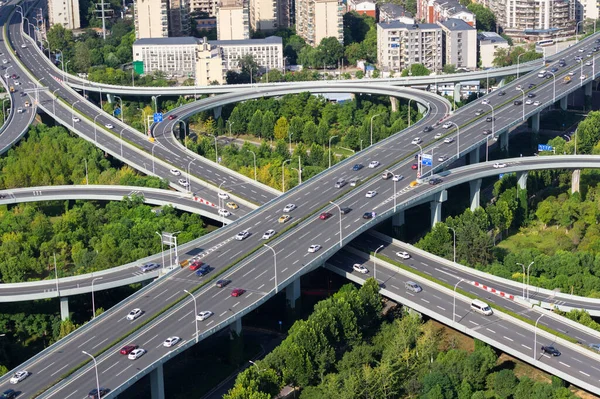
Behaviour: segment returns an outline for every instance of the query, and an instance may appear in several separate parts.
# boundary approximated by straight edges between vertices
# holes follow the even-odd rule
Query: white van
[[[490,306],[484,302],[483,302],[479,300],[473,300],[471,304],[471,310],[475,311],[482,314],[486,316],[492,315],[494,313],[493,312]]]
[[[546,70],[541,70],[540,72],[539,70],[538,77],[539,78],[543,78],[545,77],[547,73]]]
[[[345,179],[341,178],[340,179],[339,178],[335,184],[335,188],[337,188],[338,189],[343,187],[346,183]]]

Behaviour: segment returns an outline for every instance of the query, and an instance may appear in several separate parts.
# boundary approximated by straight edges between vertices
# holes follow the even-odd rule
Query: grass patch
[[[498,243],[497,246],[513,253],[527,249],[535,248],[547,255],[550,256],[561,250],[570,252],[576,249],[571,238],[565,233],[565,229],[554,226],[544,228],[541,222],[537,221],[531,223],[529,226],[521,228],[519,232],[508,237]]]

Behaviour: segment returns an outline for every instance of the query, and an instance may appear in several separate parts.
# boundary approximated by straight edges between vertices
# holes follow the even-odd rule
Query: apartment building
[[[210,17],[215,17],[217,8],[217,0],[191,0],[190,5],[190,12],[201,12],[206,14]]]
[[[238,60],[250,53],[259,66],[264,70],[277,69],[283,70],[283,45],[282,38],[277,36],[272,36],[262,39],[230,40],[223,40],[211,41],[210,44],[219,47],[221,50],[224,70],[239,70]]]
[[[269,32],[274,31],[281,27],[288,27],[290,23],[290,17],[289,8],[291,4],[289,0],[249,0],[249,14],[250,28],[255,31],[264,31]]]
[[[413,64],[423,64],[433,72],[441,70],[442,66],[442,28],[435,24],[406,24],[396,21],[386,23],[381,23],[377,24],[377,47],[379,69],[385,71],[399,72]]]
[[[189,35],[190,31],[189,12],[189,4],[187,0],[135,0],[135,30],[137,39],[185,36]]]
[[[67,29],[73,30],[81,27],[80,21],[79,0],[48,0],[48,15],[50,26],[57,24],[61,25]]]
[[[592,20],[596,20],[600,18],[600,5],[597,0],[577,0],[575,6],[575,17],[576,21],[582,21],[588,19]]]
[[[507,49],[510,47],[506,39],[494,32],[479,32],[477,36],[479,52],[479,58],[481,62],[481,68],[489,68],[494,66],[493,62],[496,55],[497,50],[501,48]]]
[[[403,6],[391,3],[386,3],[379,6],[379,18],[378,22],[389,22],[396,21],[401,22],[407,24],[414,24],[415,22],[413,14],[405,10]]]
[[[323,38],[328,37],[336,37],[340,43],[343,43],[343,17],[344,6],[341,0],[296,0],[295,10],[296,28],[296,33],[306,41],[310,45],[314,47],[318,46]]]
[[[460,19],[451,18],[438,23],[442,29],[443,34],[442,39],[442,61],[443,65],[451,64],[458,68],[473,70],[477,68],[477,33],[476,28],[472,26]]]
[[[434,23],[452,18],[462,20],[474,27],[476,26],[476,16],[456,0],[417,0],[417,11],[416,20],[428,23]]]
[[[165,38],[145,38],[136,40],[133,45],[133,62],[143,62],[144,68],[144,73],[152,73],[156,71],[161,71],[169,75],[173,75],[183,77],[190,77],[194,76],[196,69],[196,51],[200,40],[193,37],[167,37]]]
[[[347,0],[346,12],[354,11],[362,15],[367,15],[376,18],[377,11],[376,0]]]
[[[217,36],[218,40],[246,40],[250,38],[249,25],[249,14],[248,3],[244,0],[223,0],[218,3],[217,10]]]
[[[211,85],[215,82],[219,84],[225,84],[225,71],[222,64],[221,49],[204,41],[196,47],[196,55],[195,78],[196,85],[203,86]]]

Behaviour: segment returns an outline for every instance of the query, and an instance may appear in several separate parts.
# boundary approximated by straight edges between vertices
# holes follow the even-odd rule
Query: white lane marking
[[[574,360],[580,363],[584,363],[582,361],[576,358],[571,358]]]
[[[214,320],[212,320],[206,324],[206,326],[210,326],[213,322],[214,324]]]
[[[239,301],[235,303],[232,307],[233,308],[239,305],[241,303]]]
[[[98,343],[94,346],[91,348],[94,349],[99,346],[101,345],[109,339],[107,338],[103,340]]]
[[[562,365],[570,368],[571,366],[561,361],[559,361],[560,365],[561,363]]]
[[[231,250],[231,248],[223,252],[219,255],[216,257],[220,257],[224,255]]]
[[[256,289],[260,290],[263,286],[264,287],[265,284],[263,284]]]
[[[286,259],[291,256],[297,251],[295,249],[294,251],[289,253],[289,254],[284,257],[284,259]]]
[[[52,363],[44,368],[37,373],[39,374],[41,373],[50,367],[54,364],[56,363],[54,362],[52,362]]]
[[[107,372],[112,368],[116,366],[119,363],[117,362],[116,362],[113,364],[103,371],[102,370],[102,374],[103,374]]]
[[[65,397],[65,399],[66,399],[72,396],[78,392],[77,390],[73,392]]]
[[[124,369],[115,375],[116,376],[118,376],[122,374],[128,369],[134,365],[132,364],[131,364]]]
[[[394,285],[391,285],[391,287],[397,290],[401,289],[400,288]]]
[[[485,329],[489,331],[490,331],[490,332],[495,334],[496,332],[495,331],[488,328]]]
[[[532,348],[523,344],[520,345],[523,346],[523,347],[528,349],[531,350]]]
[[[242,277],[245,277],[256,269],[257,268],[252,268],[252,269],[245,273]]]
[[[588,377],[590,377],[590,374],[584,372],[580,370],[579,371],[580,373]]]
[[[169,297],[164,300],[167,301],[168,301],[175,296],[180,294],[181,293],[177,292],[175,293]]]
[[[158,294],[154,296],[156,297],[154,298],[156,298],[168,291],[168,289],[166,289],[164,290]]]
[[[151,341],[158,337],[158,334],[148,340],[141,345],[146,345]]]
[[[219,316],[220,317],[221,317],[227,313],[227,311],[222,312]]]
[[[180,321],[189,316],[192,312],[193,311],[190,311],[184,315],[177,320]]]
[[[425,299],[421,298],[421,300],[427,303],[429,303],[431,302]]]
[[[294,265],[300,261],[298,260],[297,260],[293,262],[293,266]]]
[[[96,337],[94,336],[84,342],[77,347],[80,348],[84,345]]]
[[[502,337],[512,342],[514,342],[514,340],[505,336]]]
[[[265,274],[268,270],[266,270],[254,278],[257,279],[261,277],[261,276]]]
[[[246,296],[247,298],[253,295],[252,291],[250,294],[249,292]]]
[[[288,270],[288,267],[287,267],[281,271],[281,273],[286,272],[284,271]]]
[[[478,326],[479,324],[473,321],[469,320],[469,322],[473,324]]]
[[[327,238],[324,242],[326,243],[331,240],[331,237]]]
[[[447,310],[446,309],[440,306],[437,306],[437,308],[441,309],[443,311]]]
[[[213,298],[220,294],[222,292],[220,291],[219,291],[210,298]]]
[[[61,368],[57,370],[53,373],[50,375],[53,376],[57,374],[64,369],[70,365],[67,364]]]

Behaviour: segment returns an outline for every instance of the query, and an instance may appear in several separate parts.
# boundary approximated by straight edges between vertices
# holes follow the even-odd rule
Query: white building
[[[144,73],[152,73],[155,71],[161,71],[167,74],[183,77],[194,77],[196,69],[196,51],[200,40],[193,37],[173,37],[171,38],[155,38],[139,39],[134,42],[133,47],[133,61],[142,61],[144,65]]]
[[[478,36],[479,49],[479,57],[481,64],[481,68],[489,68],[494,66],[493,62],[496,55],[496,53],[499,48],[503,48],[507,49],[510,47],[506,39],[494,32],[479,32],[477,36]]]
[[[66,28],[71,30],[81,28],[80,21],[79,0],[48,0],[48,12],[49,22],[51,26],[59,24]]]
[[[595,20],[600,18],[600,5],[597,0],[576,0],[576,13],[575,17],[577,21],[582,21],[588,19]]]
[[[442,45],[443,57],[442,61],[444,65],[452,64],[457,68],[461,68],[473,70],[477,68],[477,32],[475,27],[471,26],[463,20],[451,18],[442,22],[438,22],[442,29],[443,33]]]
[[[137,39],[152,38],[159,38],[179,36],[186,36],[190,34],[189,11],[189,4],[187,0],[135,0],[135,30]]]
[[[388,71],[399,72],[413,64],[422,64],[433,72],[441,70],[442,66],[442,31],[441,27],[435,24],[406,24],[394,21],[389,23],[381,23],[377,24],[377,47],[379,69],[383,71]]]
[[[283,70],[283,45],[282,38],[277,36],[272,36],[262,39],[232,40],[225,41],[223,40],[211,41],[210,44],[221,48],[224,70],[235,70],[239,69],[238,60],[246,55],[251,54],[260,67],[266,69],[276,69]]]
[[[414,24],[415,22],[413,14],[405,10],[403,6],[391,3],[384,3],[379,8],[379,22],[389,22],[396,21],[407,24]]]
[[[367,15],[376,18],[377,9],[375,0],[347,0],[346,12],[354,11],[362,15]]]
[[[206,43],[201,43],[197,46],[196,53],[196,62],[195,81],[197,86],[205,86],[213,84],[215,82],[219,84],[225,83],[224,72],[221,55],[221,50],[219,47]]]
[[[330,37],[336,37],[340,43],[343,43],[343,13],[344,7],[341,0],[296,0],[295,7],[296,33],[301,37],[310,45],[314,47],[318,46],[323,38]]]
[[[438,83],[437,86],[438,94],[445,96],[453,96],[456,89],[460,90],[460,97],[464,99],[468,98],[470,95],[478,93],[480,90],[480,81],[476,80],[471,81],[466,81],[460,82],[456,84],[453,82],[442,83]],[[435,86],[431,87],[435,90]]]
[[[221,0],[217,6],[217,36],[218,40],[242,40],[249,39],[250,35],[249,28],[249,11],[247,4],[244,0]]]

